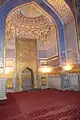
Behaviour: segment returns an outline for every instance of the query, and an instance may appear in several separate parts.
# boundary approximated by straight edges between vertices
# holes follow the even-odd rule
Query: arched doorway
[[[27,67],[28,68],[25,68],[22,72],[22,87],[23,91],[25,91],[32,90],[34,85],[33,86],[34,77],[32,69],[31,69]]]

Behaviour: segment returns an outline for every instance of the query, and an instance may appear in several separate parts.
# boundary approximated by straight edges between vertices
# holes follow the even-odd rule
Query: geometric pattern
[[[69,23],[73,18],[73,14],[71,10],[64,0],[47,0],[54,8],[58,13],[61,17],[64,23],[65,24]]]
[[[55,11],[52,10],[49,4],[47,6],[47,1],[50,2],[47,0],[43,0],[45,1],[40,0],[36,0],[33,2],[35,2],[40,6],[46,10],[44,11],[47,11],[54,19],[55,17],[55,20],[57,23],[60,29],[59,28],[60,32],[59,36],[60,38],[60,42],[61,40],[60,45],[61,52],[65,49],[65,45],[64,41],[65,43],[64,34],[64,27],[61,22],[62,21],[59,16],[59,15],[60,14],[60,17],[61,15],[61,14],[64,10],[61,9],[61,12],[59,13],[58,8],[57,10],[52,4],[54,3],[51,3],[51,4],[55,10]],[[21,1],[23,0],[17,0],[17,2],[14,0],[9,0],[3,4],[0,8],[0,17],[1,15],[0,23],[1,29],[0,33],[1,39],[0,37],[0,42],[4,43],[4,35],[5,37],[4,33],[5,27],[5,23],[6,17],[11,10],[17,6],[18,6],[25,3],[33,1],[34,0],[29,0],[25,1],[27,0]],[[69,9],[70,9],[67,5],[64,0],[61,1],[63,1],[62,4],[64,7],[64,8]],[[60,1],[56,0],[55,4],[56,2],[57,4],[55,6],[59,4],[57,3]],[[60,3],[59,7],[60,9],[60,4],[61,5]],[[60,30],[61,28],[63,30]],[[62,55],[61,53],[59,54]],[[56,14],[57,12],[58,14]],[[64,3],[66,4],[63,4]],[[62,8],[62,5],[61,7]],[[2,12],[3,11],[5,12]],[[56,13],[55,12],[56,10]]]
[[[39,39],[40,41],[38,45],[38,50],[43,50],[50,49],[46,51],[48,51],[52,51],[51,53],[50,52],[48,53],[48,52],[47,53],[50,54],[51,57],[51,54],[52,54],[52,56],[57,54],[57,45],[56,28],[54,23],[51,19],[50,21],[48,17],[44,15],[43,14],[41,10],[41,14],[43,15],[41,15],[37,17],[35,17],[33,16],[32,18],[24,16],[20,11],[23,7],[24,8],[24,6],[20,8],[17,9],[17,10],[10,12],[12,13],[8,15],[6,21],[6,30],[5,39],[7,48],[9,47],[10,43],[13,49],[14,48],[14,53],[11,52],[11,56],[13,56],[13,54],[15,58],[15,50],[16,48],[14,47],[15,45],[15,38],[18,37],[28,38],[33,39],[31,38],[35,39]],[[7,49],[6,50],[6,54],[9,54],[7,53],[8,51],[8,49]],[[34,5],[35,7],[35,4],[30,4],[31,6]],[[36,8],[36,12],[38,9],[39,8]],[[7,56],[6,56],[7,58],[9,57]],[[47,55],[48,57],[49,55]]]

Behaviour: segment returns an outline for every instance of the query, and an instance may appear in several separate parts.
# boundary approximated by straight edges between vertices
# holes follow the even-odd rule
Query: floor
[[[49,90],[45,90],[33,91],[28,92],[12,93],[8,93],[7,96],[8,99],[4,101],[0,101],[0,120],[80,120],[80,92],[65,91],[61,91],[50,89]]]

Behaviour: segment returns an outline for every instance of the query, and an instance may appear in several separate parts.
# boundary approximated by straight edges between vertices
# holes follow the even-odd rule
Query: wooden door
[[[22,73],[22,85],[23,91],[26,91],[34,89],[33,88],[33,71],[29,68],[27,68],[23,70]]]

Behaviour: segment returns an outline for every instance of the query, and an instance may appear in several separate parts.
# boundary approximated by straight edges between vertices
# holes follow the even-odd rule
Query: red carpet
[[[80,120],[80,92],[72,92],[64,91],[66,92],[61,91],[51,90],[39,90],[41,91],[24,92],[10,94],[12,93],[7,93],[8,99],[4,101],[0,101],[0,120]]]

